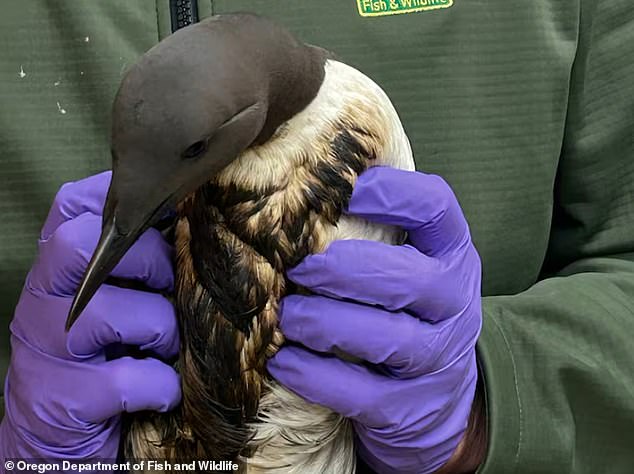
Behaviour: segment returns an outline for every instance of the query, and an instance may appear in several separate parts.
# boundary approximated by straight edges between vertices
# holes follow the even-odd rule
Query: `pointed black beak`
[[[144,231],[162,221],[173,208],[174,193],[165,193],[168,197],[161,200],[160,195],[150,196],[149,190],[143,188],[139,181],[134,186],[121,179],[115,170],[104,208],[102,232],[99,241],[80,283],[69,312],[66,322],[66,332],[75,323],[100,286],[109,276],[111,272]]]
[[[104,227],[98,244],[85,273],[81,281],[69,312],[66,322],[66,330],[67,332],[78,318],[98,289],[126,252],[134,243],[141,232],[137,232],[126,234],[121,234],[117,229],[116,223],[113,219],[108,222],[104,222]]]

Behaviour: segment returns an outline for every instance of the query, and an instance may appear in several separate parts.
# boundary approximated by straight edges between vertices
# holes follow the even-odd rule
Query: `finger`
[[[46,240],[40,242],[38,259],[29,279],[32,285],[39,285],[42,290],[50,294],[70,296],[74,294],[98,241],[101,228],[101,217],[89,213],[85,213],[72,220],[65,222]],[[112,272],[113,276],[140,281],[152,288],[170,290],[173,286],[172,250],[158,230],[150,228],[145,232],[125,255]]]
[[[462,247],[470,242],[470,236],[468,226],[454,193],[446,182],[439,176],[384,167],[373,167],[361,174],[356,182],[348,208],[348,213],[376,222],[400,227],[408,231],[410,240],[416,248],[430,256],[441,256]]]
[[[280,310],[280,327],[286,339],[297,342],[317,352],[337,354],[341,351],[371,363],[385,365],[393,377],[406,378],[431,373],[444,367],[466,350],[473,347],[479,333],[479,320],[476,313],[472,312],[435,324],[426,323],[402,312],[392,313],[373,307],[317,296],[304,296],[294,295],[283,298]]]
[[[139,346],[141,350],[151,350],[165,359],[169,359],[177,355],[179,346],[179,337],[175,310],[172,304],[162,295],[104,285],[97,292],[86,308],[87,317],[79,319],[68,334],[67,343],[68,351],[76,357],[88,358],[103,350],[105,346],[115,343],[129,344]]]
[[[86,212],[101,216],[105,199],[111,178],[111,171],[106,171],[78,181],[64,184],[60,189],[57,194],[41,232],[41,239],[48,239],[50,236],[62,223],[72,219]]]
[[[109,362],[103,363],[88,376],[84,369],[82,373],[85,382],[82,386],[82,396],[91,402],[82,407],[78,417],[83,420],[96,423],[107,419],[125,412],[133,412],[147,410],[165,412],[177,406],[181,399],[180,378],[173,368],[155,359],[133,359],[129,356]]]
[[[371,409],[378,402],[380,390],[386,385],[395,381],[374,372],[363,366],[347,362],[332,356],[320,355],[298,347],[288,346],[282,348],[275,356],[268,361],[267,367],[270,373],[277,381],[309,402],[324,406],[346,417],[351,418],[366,424],[373,424],[379,422],[379,417],[373,418],[373,415],[378,415],[380,411]]]
[[[307,256],[299,265],[287,271],[288,277],[294,282],[319,294],[332,297],[350,299],[372,305],[379,305],[391,311],[407,310],[424,320],[437,321],[459,313],[469,303],[468,299],[478,285],[477,276],[474,272],[460,272],[467,259],[473,259],[471,252],[459,255],[446,262],[425,256],[411,246],[393,246],[378,242],[345,240],[333,242],[324,253]]]

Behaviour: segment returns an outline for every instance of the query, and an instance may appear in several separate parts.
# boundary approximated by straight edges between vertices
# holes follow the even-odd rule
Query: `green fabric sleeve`
[[[544,278],[526,291],[518,295],[488,297],[483,299],[484,325],[478,348],[485,383],[489,434],[489,451],[481,473],[634,473],[634,258],[634,8],[625,1],[606,0],[580,3],[580,30],[574,66],[572,70],[566,126],[555,189],[555,207]]]
[[[479,344],[479,354],[484,374],[489,426],[489,452],[481,473],[630,473],[634,464],[634,372],[633,368],[634,354],[634,255],[583,260],[566,269],[567,276],[548,278],[521,295],[484,298],[484,328]]]

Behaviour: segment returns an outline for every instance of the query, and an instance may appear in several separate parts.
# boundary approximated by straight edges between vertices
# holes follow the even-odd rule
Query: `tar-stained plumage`
[[[224,187],[215,180],[202,187],[181,206],[177,229],[178,311],[183,337],[181,365],[184,391],[185,418],[202,444],[221,459],[234,459],[247,444],[249,432],[245,430],[235,445],[224,440],[217,446],[213,446],[218,423],[231,419],[233,428],[242,429],[256,417],[265,375],[265,360],[275,354],[284,339],[277,327],[277,307],[288,286],[284,276],[285,269],[294,266],[306,255],[324,250],[325,241],[319,230],[336,224],[352,192],[352,182],[374,157],[374,150],[366,150],[349,131],[336,126],[332,129],[333,137],[323,137],[331,150],[318,160],[306,160],[301,179],[291,174],[282,182],[271,184],[260,194],[236,182]],[[230,409],[214,423],[205,409],[211,401]],[[297,186],[299,193],[287,192]]]
[[[142,164],[127,165],[127,160],[142,160],[140,151],[118,148],[119,159],[114,174],[105,223],[114,228],[121,219],[129,229],[118,229],[124,240],[133,241],[138,230],[154,223],[152,219],[167,201],[176,206],[176,303],[181,335],[181,348],[177,366],[182,378],[183,402],[173,413],[129,415],[125,454],[132,458],[165,458],[174,462],[198,459],[232,460],[240,463],[242,471],[291,473],[354,472],[353,429],[348,421],[322,407],[312,405],[277,384],[266,372],[266,362],[285,341],[276,319],[280,300],[287,293],[301,291],[285,278],[285,271],[309,254],[323,251],[336,238],[365,238],[397,244],[403,240],[402,231],[348,216],[344,213],[358,175],[370,166],[383,165],[414,169],[410,146],[393,106],[380,88],[359,71],[327,57],[324,51],[306,46],[312,53],[301,59],[301,66],[280,59],[269,72],[276,77],[289,73],[291,88],[271,87],[271,94],[258,99],[256,109],[269,108],[262,121],[250,120],[240,126],[256,128],[238,133],[251,138],[238,146],[233,138],[217,137],[211,129],[207,147],[194,166],[186,159],[169,190],[161,183],[149,183],[163,188],[163,199],[153,199],[145,218],[133,223],[125,208],[141,197],[148,183],[134,190],[128,174]],[[190,28],[223,28],[223,22],[257,24],[265,50],[301,47],[287,33],[265,20],[248,14],[217,17]],[[240,93],[245,86],[233,87],[224,71],[220,83],[208,76],[207,87],[226,88],[209,94],[210,98]],[[226,104],[240,101],[224,97],[220,104],[210,99],[205,117],[226,114]],[[140,84],[153,70],[147,57],[135,73]],[[151,140],[154,134],[174,134],[153,121],[144,136]],[[162,167],[176,167],[168,151],[157,149],[152,159],[171,163]],[[215,120],[224,124],[242,120],[242,108],[230,109],[229,118]],[[124,86],[119,94],[133,101],[144,92]],[[160,60],[168,63],[178,44],[163,48]],[[228,41],[254,32],[235,28],[226,36]],[[197,72],[195,61],[187,60],[192,73],[211,74],[203,67]],[[103,246],[101,268],[107,268],[108,245]],[[221,167],[213,164],[215,152],[224,153]],[[179,124],[179,110],[165,111]],[[189,138],[177,137],[182,148],[198,134]],[[188,27],[178,33],[185,43]],[[151,172],[144,181],[155,179]],[[271,84],[280,79],[267,78]],[[204,129],[204,123],[192,126]],[[216,41],[223,35],[213,34]]]

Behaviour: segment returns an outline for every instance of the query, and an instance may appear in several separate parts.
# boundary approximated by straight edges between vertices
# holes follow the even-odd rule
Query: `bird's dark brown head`
[[[323,80],[326,54],[323,50],[300,43],[288,32],[266,19],[250,14],[233,14],[218,16],[178,31],[147,52],[128,72],[122,82],[114,102],[112,122],[112,143],[113,175],[104,210],[101,239],[80,285],[67,321],[67,330],[72,325],[106,277],[143,231],[155,224],[177,203],[221,171],[249,146],[266,141],[281,124],[306,107],[316,95]]]

